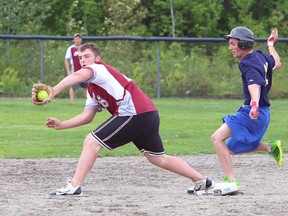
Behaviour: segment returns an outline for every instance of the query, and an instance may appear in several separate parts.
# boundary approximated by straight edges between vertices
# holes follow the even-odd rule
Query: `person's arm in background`
[[[72,71],[71,70],[72,64],[71,66],[70,59],[72,58],[71,47],[69,47],[66,51],[65,57],[64,59],[64,63],[67,74],[67,76],[71,74]]]
[[[69,68],[71,68],[70,64],[70,60],[65,58],[64,61],[65,69],[66,67],[67,76],[71,74],[71,69]]]

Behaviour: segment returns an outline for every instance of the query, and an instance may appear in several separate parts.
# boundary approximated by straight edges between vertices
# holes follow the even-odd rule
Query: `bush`
[[[9,67],[5,69],[3,73],[0,77],[0,83],[2,83],[2,88],[0,86],[0,89],[3,89],[0,92],[5,95],[10,96],[14,95],[15,96],[19,96],[17,91],[20,89],[20,79],[17,71],[10,67]]]
[[[3,94],[4,90],[4,83],[2,82],[0,82],[0,94]]]

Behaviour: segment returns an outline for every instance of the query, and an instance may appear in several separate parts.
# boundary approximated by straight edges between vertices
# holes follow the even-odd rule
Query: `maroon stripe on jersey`
[[[81,66],[78,55],[77,52],[78,54],[78,48],[76,47],[72,47],[71,49],[72,59],[73,57],[73,62],[74,72],[75,72],[81,69]]]
[[[88,89],[90,96],[95,100],[98,96],[106,100],[109,104],[108,111],[113,115],[122,115],[126,113],[131,113],[131,110],[136,110],[136,114],[140,114],[148,112],[153,112],[158,110],[150,98],[135,84],[135,82],[128,78],[124,75],[110,66],[103,62],[100,61],[95,64],[100,64],[106,67],[107,70],[121,86],[125,89],[122,100],[117,99],[117,100],[104,89],[96,84],[90,83]],[[128,104],[127,102],[123,107],[118,108],[117,102],[121,101],[126,100],[129,102],[129,107],[126,107]],[[130,102],[132,98],[133,103]],[[125,112],[125,108],[126,110],[128,112]],[[132,109],[132,105],[134,108]],[[130,94],[129,96],[128,91]],[[131,99],[130,97],[131,94]]]
[[[88,92],[93,99],[97,101],[99,99],[104,99],[108,102],[109,106],[107,109],[112,115],[118,115],[118,108],[119,108],[114,97],[109,94],[108,93],[106,90],[95,84],[91,83],[89,83],[88,88]],[[99,104],[101,105],[102,104],[98,102],[98,104]],[[101,106],[104,108],[107,108],[105,107]],[[96,98],[99,97],[98,99]]]
[[[130,81],[129,85],[127,87],[127,91],[132,95],[132,99],[136,110],[137,114],[141,114],[146,112],[150,112],[157,111],[157,109],[156,107],[149,97],[133,82],[135,81]]]
[[[100,62],[96,62],[96,64],[100,64],[104,65],[109,72],[120,84],[120,85],[124,87],[124,88],[129,84],[130,80],[120,72],[115,69],[112,67],[106,64],[105,62],[99,61]]]

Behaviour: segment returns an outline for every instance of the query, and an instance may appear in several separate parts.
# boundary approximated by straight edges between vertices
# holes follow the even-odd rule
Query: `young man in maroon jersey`
[[[64,62],[67,74],[68,75],[81,69],[81,66],[79,60],[78,53],[78,49],[82,42],[82,37],[79,33],[75,33],[77,34],[74,34],[73,45],[69,46],[66,52]],[[79,88],[79,87],[83,88],[83,91],[85,98],[87,93],[87,88],[88,84],[86,83],[77,83],[74,85],[69,89],[70,103],[73,104],[75,103],[75,90]]]
[[[110,112],[112,116],[93,131],[87,135],[84,141],[81,155],[74,175],[71,181],[63,188],[50,192],[51,195],[79,195],[82,193],[81,184],[96,160],[100,151],[103,147],[109,150],[112,150],[131,142],[138,148],[151,163],[162,168],[191,179],[194,183],[193,189],[197,191],[213,187],[213,183],[208,177],[206,178],[199,173],[182,160],[176,157],[165,155],[161,138],[159,134],[159,117],[157,109],[151,100],[132,80],[105,63],[101,61],[100,52],[99,48],[93,43],[86,43],[79,47],[79,58],[82,69],[66,77],[53,88],[54,95],[55,95],[77,83],[85,82],[89,82],[86,104],[82,113],[70,119],[63,121],[51,117],[47,119],[46,126],[58,130],[76,127],[90,123],[98,112],[106,109]]]

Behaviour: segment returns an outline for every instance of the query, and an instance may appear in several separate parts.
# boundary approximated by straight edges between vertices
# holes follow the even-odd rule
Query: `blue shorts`
[[[227,145],[228,149],[234,153],[239,153],[252,151],[256,149],[261,141],[269,125],[270,119],[270,107],[259,107],[259,114],[258,119],[254,120],[250,119],[249,113],[251,108],[252,107],[248,105],[244,105],[243,107],[240,107],[238,111],[233,115],[230,114],[224,117],[223,116],[223,121],[228,125],[232,132],[232,136],[227,141]]]

